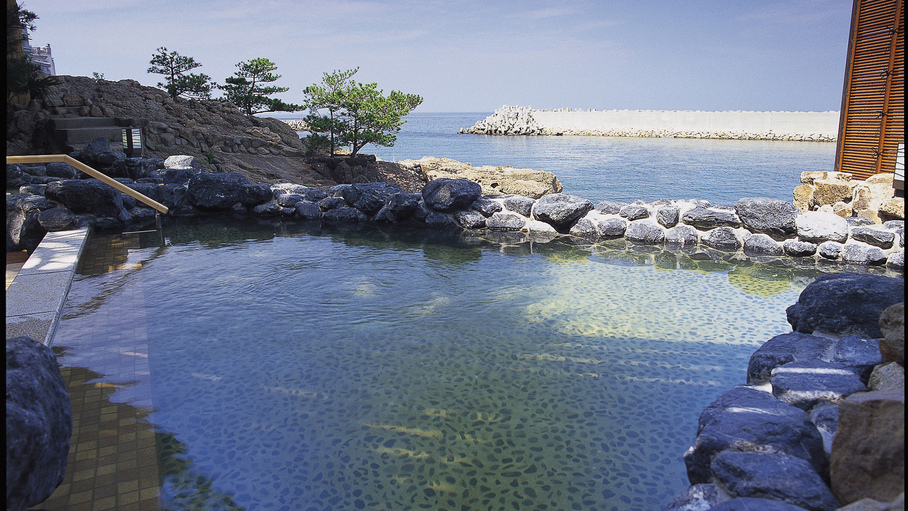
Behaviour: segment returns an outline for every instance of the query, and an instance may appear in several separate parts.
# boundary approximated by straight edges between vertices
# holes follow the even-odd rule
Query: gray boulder
[[[632,242],[651,245],[660,244],[665,240],[665,230],[655,222],[649,219],[631,221],[627,226],[625,234],[625,239]]]
[[[478,212],[473,210],[462,210],[454,213],[454,220],[459,226],[465,229],[478,229],[486,227],[486,218]]]
[[[858,242],[854,242],[845,244],[841,257],[843,262],[850,263],[873,265],[881,265],[886,263],[888,256],[881,248]]]
[[[611,201],[601,201],[596,205],[595,209],[603,214],[613,214],[617,215],[620,211],[627,204]]]
[[[316,203],[306,200],[302,200],[295,204],[294,208],[298,217],[304,220],[319,220],[321,217],[321,211]]]
[[[328,223],[360,223],[368,221],[368,217],[358,209],[350,207],[337,207],[324,212],[322,216],[322,220]]]
[[[393,196],[402,192],[400,186],[393,184],[381,182],[374,182],[370,183],[354,183],[349,187],[350,192],[344,196],[345,200],[352,205],[369,216],[373,216],[384,207],[387,201]]]
[[[438,229],[446,229],[458,226],[450,217],[448,213],[437,211],[430,211],[426,216],[424,221],[427,226]]]
[[[896,236],[894,232],[874,227],[867,226],[851,227],[850,235],[852,239],[866,243],[870,245],[884,249],[888,249],[892,247]]]
[[[244,207],[253,207],[268,202],[273,196],[273,194],[270,186],[263,184],[247,184],[242,187],[240,193],[240,201]]]
[[[836,341],[829,361],[841,364],[857,373],[862,382],[867,382],[874,367],[882,363],[880,344],[877,339],[866,339],[856,335],[850,335],[841,338]]]
[[[702,236],[701,241],[705,246],[721,250],[730,251],[734,251],[741,247],[741,244],[737,237],[734,228],[727,226],[712,229]]]
[[[498,202],[484,197],[482,197],[473,202],[470,208],[478,212],[487,218],[493,214],[503,209],[502,205]]]
[[[429,182],[422,188],[422,196],[426,206],[436,211],[449,212],[466,209],[481,196],[482,190],[480,184],[464,179],[439,178]]]
[[[797,216],[796,221],[797,234],[800,240],[821,243],[825,241],[832,241],[844,243],[848,237],[848,224],[845,219],[833,213],[820,212],[810,211]]]
[[[657,222],[664,227],[669,228],[675,227],[680,220],[680,208],[673,206],[663,206],[658,208],[656,216]]]
[[[827,241],[820,244],[817,248],[817,252],[821,257],[834,260],[839,258],[844,249],[844,245],[840,243],[831,241]]]
[[[73,212],[65,208],[53,208],[38,212],[38,222],[42,228],[49,232],[66,230],[72,226],[75,219]]]
[[[59,207],[59,203],[50,200],[42,196],[29,194],[15,194],[6,196],[7,208],[6,219],[7,241],[7,251],[34,250],[46,234],[46,230],[40,225],[39,216],[42,211]]]
[[[305,200],[305,196],[301,195],[289,193],[279,195],[274,199],[280,207],[288,207],[293,208],[299,202]]]
[[[697,245],[699,241],[699,233],[693,226],[682,224],[671,228],[666,231],[664,240],[666,245],[672,247],[689,247]]]
[[[709,508],[700,508],[696,511],[706,511],[706,509],[710,511],[804,511],[805,508],[784,502],[770,499],[747,497],[743,497],[725,501],[713,507]]]
[[[623,237],[626,232],[628,225],[628,223],[625,219],[617,217],[607,217],[607,218],[600,220],[595,224],[601,237],[608,238],[618,238]]]
[[[797,257],[805,257],[814,255],[817,249],[817,245],[810,242],[790,239],[785,241],[781,244],[786,255]]]
[[[766,233],[759,233],[751,236],[746,239],[743,245],[743,252],[749,256],[781,256],[784,252],[783,246]]]
[[[773,337],[760,346],[750,357],[747,370],[747,384],[752,385],[759,385],[769,381],[773,370],[788,363],[821,359],[834,347],[835,341],[830,339],[797,332],[792,332]]]
[[[566,232],[574,221],[593,209],[593,205],[591,201],[572,195],[558,193],[544,196],[536,201],[532,208],[532,218],[548,223],[561,232]]]
[[[308,189],[303,192],[303,194],[307,200],[313,202],[317,202],[327,197],[328,197],[328,190],[323,188],[317,188],[315,189]]]
[[[72,431],[72,410],[65,383],[52,350],[28,337],[6,339],[6,469],[7,509],[22,510],[35,505],[48,498],[62,481],[65,475]]]
[[[46,165],[46,170],[47,176],[56,177],[64,179],[73,179],[77,177],[78,171],[68,164],[61,162],[51,162]]]
[[[124,223],[128,222],[130,216],[124,206],[121,192],[98,180],[93,179],[56,181],[48,184],[45,190],[45,196],[62,204],[76,214],[88,213],[100,217],[107,217],[116,218]]]
[[[512,196],[503,200],[503,207],[510,211],[529,218],[531,216],[532,208],[536,201],[536,200],[528,197],[518,196]]]
[[[195,175],[190,179],[188,189],[188,200],[190,204],[202,209],[230,209],[237,203],[242,202],[242,188],[250,184],[247,177],[240,173],[213,173],[203,172]]]
[[[195,157],[187,155],[174,155],[167,157],[164,161],[164,168],[169,169],[193,169],[198,167]]]
[[[577,220],[570,228],[569,234],[573,236],[595,239],[599,238],[600,234],[595,222],[587,215]]]
[[[720,227],[729,227],[736,228],[741,226],[741,221],[734,211],[713,208],[699,207],[695,207],[685,212],[682,216],[682,222],[704,231]]]
[[[521,216],[514,213],[500,212],[496,212],[486,220],[486,226],[489,230],[498,231],[514,231],[521,230],[526,224],[527,218]]]
[[[745,228],[754,233],[762,233],[768,235],[776,240],[785,240],[797,232],[796,219],[800,212],[793,203],[771,198],[742,198],[735,203],[735,210]]]
[[[712,461],[721,451],[732,450],[751,452],[764,452],[769,451],[783,453],[806,460],[817,473],[825,473],[827,460],[822,438],[805,411],[780,401],[771,394],[755,388],[738,386],[721,396],[701,413],[698,423],[698,434],[694,444],[684,455],[690,484],[709,483],[712,479]]]
[[[662,511],[689,511],[714,509],[714,506],[729,499],[728,495],[713,484],[697,484],[689,486],[687,490],[673,499]]]
[[[650,214],[648,209],[644,206],[639,204],[631,204],[620,208],[618,215],[632,222],[632,221],[649,218]]]
[[[717,480],[733,497],[762,498],[780,501],[814,511],[832,511],[839,507],[839,503],[827,485],[808,462],[800,458],[780,453],[734,452],[724,452],[717,455],[712,464],[712,468]]]
[[[376,221],[396,223],[411,218],[420,204],[422,197],[419,193],[398,193],[391,196],[381,210],[376,214]]]
[[[836,334],[853,334],[868,338],[878,338],[883,336],[877,323],[881,314],[888,306],[904,301],[904,280],[889,277],[848,273],[822,275],[804,289],[799,296],[798,302],[786,309],[787,318],[794,331],[811,334],[816,330]]]
[[[904,270],[904,248],[896,252],[891,253],[887,258],[885,266],[889,269],[896,270]]]
[[[866,387],[856,372],[842,364],[832,363],[819,360],[792,362],[773,369],[770,381],[772,385],[773,394],[782,401],[791,405],[808,411],[815,406],[823,402],[838,402],[853,393],[867,391]]]

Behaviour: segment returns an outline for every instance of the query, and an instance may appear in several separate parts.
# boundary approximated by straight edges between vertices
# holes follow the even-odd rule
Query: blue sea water
[[[470,127],[491,113],[413,113],[408,115],[393,147],[366,146],[362,151],[388,161],[418,159],[427,156],[443,157],[478,165],[508,166],[553,172],[564,186],[564,192],[597,202],[603,200],[621,201],[695,198],[707,200],[714,204],[732,205],[741,197],[767,197],[789,201],[803,171],[833,170],[836,143],[735,140],[561,136],[511,137],[457,134],[458,129]],[[289,114],[284,114],[281,118],[294,118]]]

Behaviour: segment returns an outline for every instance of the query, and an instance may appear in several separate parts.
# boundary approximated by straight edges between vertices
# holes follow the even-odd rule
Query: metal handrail
[[[39,155],[7,156],[6,159],[7,164],[31,163],[43,163],[60,162],[65,163],[91,176],[136,199],[162,213],[167,214],[169,209],[165,206],[121,183],[77,160],[65,154],[56,154],[52,155]]]

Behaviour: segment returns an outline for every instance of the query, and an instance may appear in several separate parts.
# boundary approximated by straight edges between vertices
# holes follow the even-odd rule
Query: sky
[[[840,110],[853,0],[580,0],[547,1],[473,0],[176,0],[18,0],[39,16],[30,42],[34,47],[50,44],[57,74],[85,76],[101,73],[108,80],[132,79],[151,87],[162,81],[162,76],[147,73],[152,55],[162,46],[203,64],[190,72],[207,74],[219,84],[234,73],[238,62],[261,57],[274,61],[281,78],[272,84],[291,88],[275,98],[302,104],[305,87],[320,82],[325,73],[359,67],[355,81],[376,84],[387,93],[394,89],[424,97],[416,112],[490,112],[506,104],[535,108],[696,110],[835,111]]]

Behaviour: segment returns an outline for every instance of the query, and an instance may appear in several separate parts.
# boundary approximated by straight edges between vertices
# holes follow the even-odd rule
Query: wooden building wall
[[[904,0],[854,0],[836,156],[835,170],[852,173],[855,179],[864,179],[882,172],[894,172],[898,146],[904,139]]]

